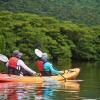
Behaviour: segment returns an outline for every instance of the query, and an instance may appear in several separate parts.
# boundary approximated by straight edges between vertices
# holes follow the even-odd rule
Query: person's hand
[[[41,73],[35,73],[37,74],[32,75],[36,77],[37,76],[41,76]]]
[[[41,76],[41,73],[37,73],[37,76]]]
[[[60,74],[63,75],[65,73],[62,71],[60,71]]]

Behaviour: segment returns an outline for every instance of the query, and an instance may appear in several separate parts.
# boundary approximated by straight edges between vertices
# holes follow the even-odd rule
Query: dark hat
[[[22,53],[18,50],[14,50],[12,55],[16,57],[21,58],[21,56],[24,54]]]

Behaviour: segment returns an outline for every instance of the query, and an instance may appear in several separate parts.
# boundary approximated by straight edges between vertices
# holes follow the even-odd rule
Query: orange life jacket
[[[36,64],[38,68],[38,69],[40,72],[44,71],[43,65],[43,61],[39,60],[35,62],[37,63]]]
[[[11,57],[9,60],[8,65],[9,67],[16,68],[18,60],[19,59],[15,57]]]

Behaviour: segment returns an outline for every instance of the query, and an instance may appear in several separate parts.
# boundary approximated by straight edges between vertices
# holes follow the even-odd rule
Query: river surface
[[[72,65],[77,66],[81,69],[81,72],[78,78],[77,77],[77,81],[73,82],[70,81],[65,83],[53,82],[47,82],[42,84],[24,83],[0,83],[0,100],[100,100],[100,62],[98,63],[75,63]]]

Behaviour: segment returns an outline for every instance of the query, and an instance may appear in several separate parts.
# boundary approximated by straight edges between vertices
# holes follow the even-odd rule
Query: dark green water
[[[98,63],[74,63],[73,65],[81,68],[81,72],[78,78],[78,80],[84,80],[80,82],[68,82],[61,84],[57,82],[50,82],[42,84],[37,84],[27,83],[29,84],[21,83],[16,83],[18,84],[12,83],[0,83],[0,100],[100,100],[100,62]]]

